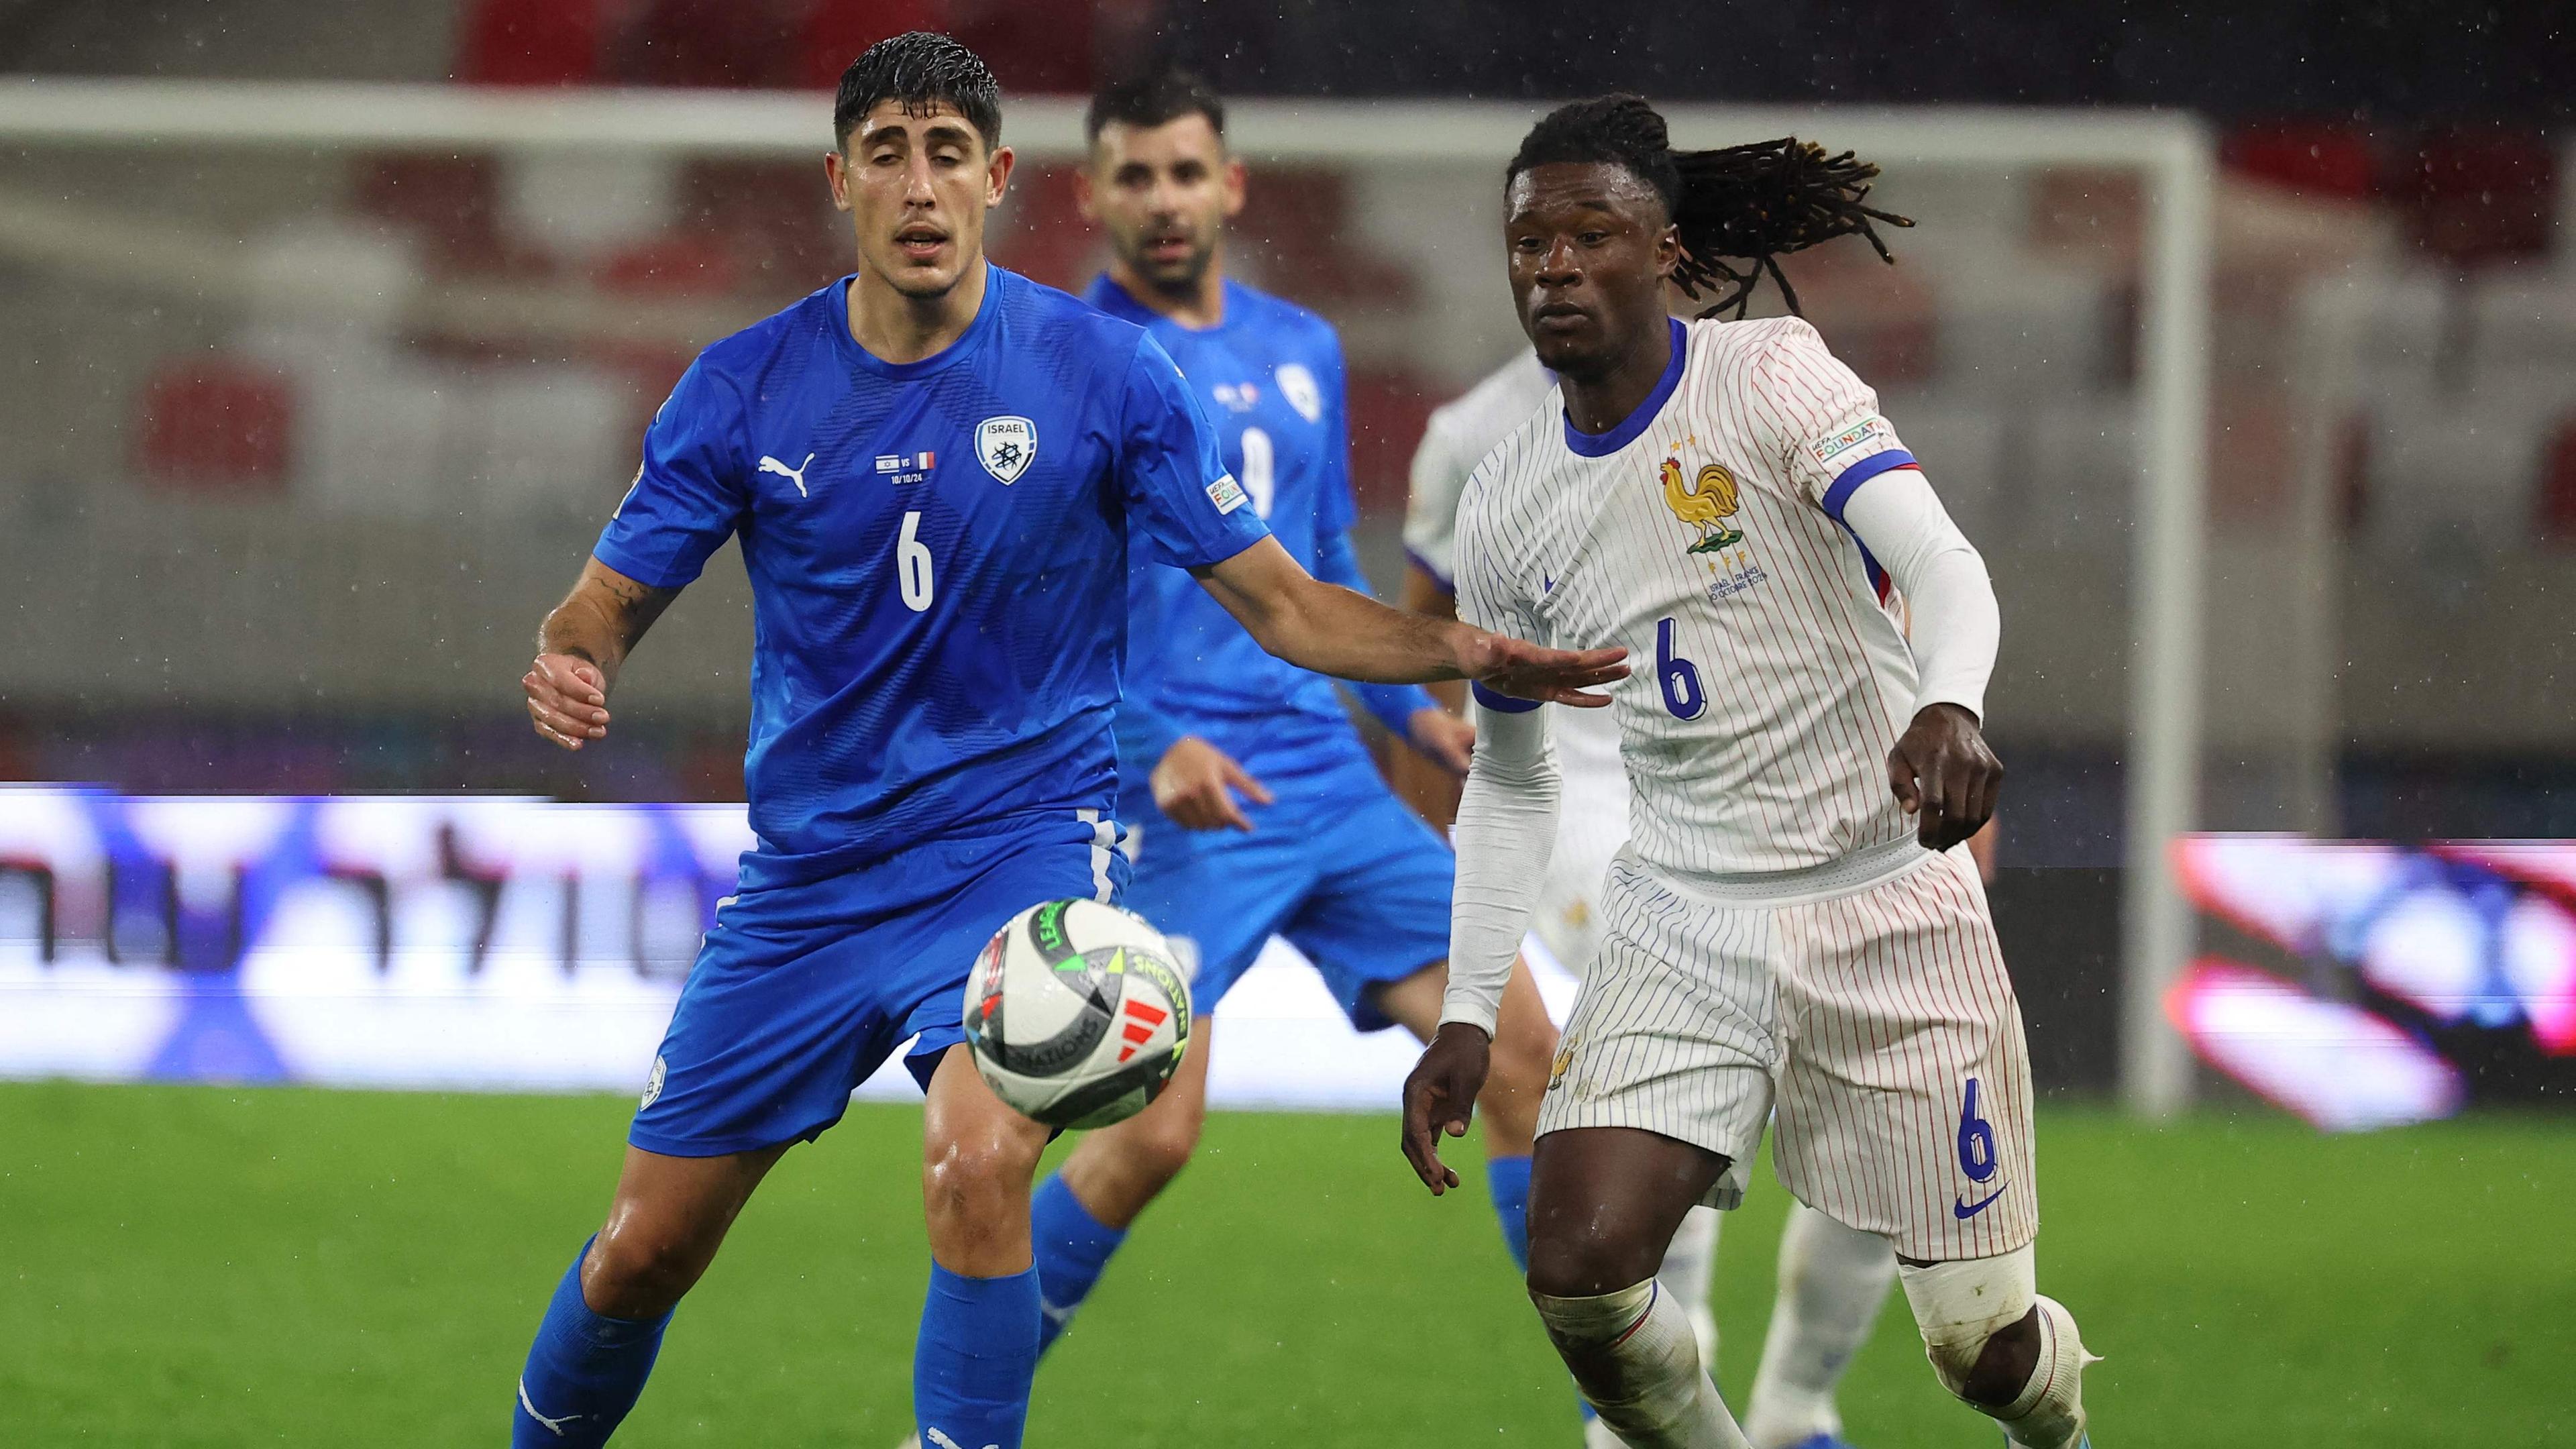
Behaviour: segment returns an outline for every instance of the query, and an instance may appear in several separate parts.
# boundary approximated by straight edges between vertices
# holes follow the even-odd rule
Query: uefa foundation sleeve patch
[[[1807,448],[1815,463],[1831,472],[1839,472],[1839,464],[1848,464],[1893,445],[1895,437],[1892,427],[1883,416],[1872,415],[1829,436],[1812,441]]]
[[[1231,474],[1227,472],[1205,486],[1205,491],[1221,515],[1234,512],[1248,502],[1248,496]]]

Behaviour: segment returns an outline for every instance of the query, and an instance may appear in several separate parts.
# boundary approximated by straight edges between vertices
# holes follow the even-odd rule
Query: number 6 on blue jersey
[[[914,612],[926,612],[933,601],[932,557],[928,547],[920,542],[917,535],[921,514],[917,509],[904,513],[896,551],[899,581],[903,603]]]

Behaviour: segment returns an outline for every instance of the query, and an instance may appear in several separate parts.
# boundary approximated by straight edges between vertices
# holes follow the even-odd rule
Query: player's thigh
[[[1274,815],[1260,832],[1195,832],[1161,821],[1138,833],[1133,872],[1122,902],[1170,939],[1189,974],[1192,1012],[1206,1016],[1249,968],[1313,884],[1313,869],[1291,823]]]
[[[1589,1127],[1551,1133],[1541,1139],[1534,1154],[1528,1212],[1530,1246],[1529,1285],[1532,1291],[1560,1297],[1593,1296],[1626,1288],[1653,1276],[1685,1215],[1712,1191],[1732,1165],[1729,1158],[1688,1142],[1636,1127]]]
[[[1921,1261],[1988,1257],[2021,1247],[2037,1232],[2037,1204],[2029,1064],[2018,1007],[1972,862],[1954,850],[1860,893],[1786,909],[1796,944],[1780,963],[1781,1010],[1792,1040],[1780,1074],[1776,1158],[1781,1179],[1798,1198],[1850,1227],[1888,1237],[1901,1255]]]
[[[1542,1149],[1551,1134],[1591,1128],[1635,1128],[1688,1143],[1734,1163],[1704,1195],[1711,1207],[1737,1206],[1771,1108],[1772,1070],[1779,1059],[1769,958],[1776,942],[1770,911],[1720,906],[1690,897],[1625,857],[1614,862],[1604,889],[1604,938],[1560,1038],[1536,1125]]]
[[[1374,786],[1312,833],[1306,846],[1314,863],[1314,884],[1280,932],[1310,960],[1357,1030],[1377,1031],[1403,1020],[1388,1008],[1387,993],[1410,981],[1416,1002],[1424,992],[1426,970],[1445,962],[1448,946],[1456,857],[1442,840],[1390,794]]]

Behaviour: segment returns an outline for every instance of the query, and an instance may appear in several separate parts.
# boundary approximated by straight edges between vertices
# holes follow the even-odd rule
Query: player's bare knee
[[[2025,1316],[1987,1336],[1962,1372],[1956,1394],[1970,1403],[1991,1408],[2011,1403],[2029,1382],[2038,1365],[2041,1348],[2039,1311],[2035,1305]]]
[[[677,1223],[647,1221],[625,1214],[604,1227],[585,1261],[582,1282],[584,1302],[595,1311],[611,1317],[642,1318],[657,1316],[675,1305],[705,1272],[715,1250],[704,1234]]]
[[[923,1183],[925,1210],[933,1221],[980,1221],[1026,1195],[1044,1142],[1016,1132],[994,1131],[960,1135],[931,1145],[925,1155]]]
[[[1530,1224],[1528,1287],[1531,1292],[1557,1298],[1589,1297],[1616,1291],[1652,1277],[1660,1262],[1663,1245],[1616,1213],[1542,1213],[1534,1209]]]

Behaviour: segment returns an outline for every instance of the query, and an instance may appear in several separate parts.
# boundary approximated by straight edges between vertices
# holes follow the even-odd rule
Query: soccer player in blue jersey
[[[1330,680],[1266,653],[1236,620],[1172,569],[1141,563],[1131,567],[1131,685],[1120,717],[1121,819],[1129,826],[1135,871],[1127,902],[1195,955],[1192,1009],[1208,1014],[1277,933],[1312,960],[1355,1026],[1369,1031],[1400,1023],[1428,1041],[1443,1002],[1454,858],[1443,840],[1398,801],[1382,779]],[[1333,328],[1316,315],[1225,276],[1221,233],[1244,202],[1245,168],[1226,151],[1221,101],[1195,76],[1169,72],[1105,88],[1089,109],[1090,159],[1078,194],[1109,235],[1114,260],[1085,296],[1103,312],[1142,325],[1172,356],[1221,433],[1226,462],[1283,548],[1315,576],[1365,591],[1348,532],[1354,521],[1342,352]],[[1140,1212],[1189,1160],[1203,1119],[1211,1037],[1203,1020],[1172,1087],[1140,1116],[1087,1137],[1036,1193],[1034,1227],[1048,1342],[1065,1326]],[[1522,1258],[1531,1137],[1556,1038],[1526,969],[1516,971],[1495,1048],[1499,1065],[1482,1098],[1490,1179],[1506,1242]],[[1395,737],[1463,776],[1474,734],[1417,685],[1360,685],[1356,695]]]
[[[1592,703],[1582,687],[1625,675],[1616,650],[1575,656],[1408,615],[1313,578],[1267,532],[1168,356],[1144,331],[986,263],[982,231],[1011,171],[991,72],[953,39],[916,32],[873,45],[842,77],[825,177],[857,243],[857,272],[702,353],[647,431],[642,468],[570,594],[549,616],[524,687],[536,730],[568,749],[605,737],[610,689],[635,642],[727,536],[739,539],[754,591],[753,725],[744,769],[756,842],[706,938],[651,1071],[608,1216],[556,1288],[516,1389],[514,1445],[602,1444],[640,1394],[669,1318],[770,1166],[842,1116],[850,1091],[902,1043],[927,1094],[922,1182],[933,1265],[915,1361],[915,1421],[927,1444],[976,1449],[1019,1446],[1042,1321],[1029,1227],[1030,1180],[1049,1132],[1003,1105],[979,1079],[960,1037],[964,982],[980,945],[1017,910],[1054,897],[1116,898],[1127,869],[1116,847],[1114,742],[1131,552],[1190,570],[1268,650],[1326,672],[1380,682],[1468,676],[1517,695]]]

